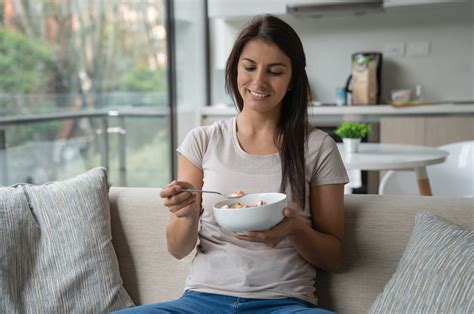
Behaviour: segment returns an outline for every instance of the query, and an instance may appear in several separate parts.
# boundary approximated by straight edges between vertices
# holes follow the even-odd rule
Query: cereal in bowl
[[[248,205],[244,205],[238,202],[238,203],[227,204],[221,207],[222,208],[226,209],[231,208],[244,208],[257,207],[262,206],[266,204],[263,200],[261,200],[256,204]]]

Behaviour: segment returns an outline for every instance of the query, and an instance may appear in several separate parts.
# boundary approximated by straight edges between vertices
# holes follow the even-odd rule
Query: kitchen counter
[[[459,115],[463,116],[470,115],[474,115],[474,102],[472,103],[455,104],[451,103],[431,105],[424,105],[397,107],[388,105],[360,106],[310,106],[308,110],[310,121],[325,122],[355,121],[370,122],[378,122],[382,117],[391,116],[446,116]],[[237,113],[235,107],[221,106],[210,106],[201,108],[201,118],[204,120],[209,119],[213,120],[233,116]]]

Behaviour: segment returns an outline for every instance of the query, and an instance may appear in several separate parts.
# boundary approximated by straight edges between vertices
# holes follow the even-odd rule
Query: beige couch
[[[346,219],[345,265],[339,274],[331,274],[320,271],[316,280],[316,287],[321,306],[342,313],[366,313],[371,304],[393,274],[406,245],[412,230],[416,211],[427,210],[465,228],[473,229],[474,200],[436,197],[360,195],[345,195]],[[110,190],[113,241],[120,264],[120,268],[126,289],[137,304],[144,304],[176,298],[182,293],[192,256],[179,261],[174,259],[166,250],[165,227],[169,218],[167,209],[163,206],[159,194],[159,189],[145,188],[114,188]]]

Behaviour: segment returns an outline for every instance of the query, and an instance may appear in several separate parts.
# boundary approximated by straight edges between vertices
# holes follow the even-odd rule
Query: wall
[[[175,0],[174,4],[176,25],[175,26],[176,40],[175,44],[176,64],[177,124],[177,144],[179,145],[184,139],[189,130],[200,124],[200,117],[198,108],[207,105],[206,92],[207,87],[206,80],[206,58],[205,25],[206,14],[203,1]]]
[[[316,19],[307,18],[301,19],[286,16],[282,17],[295,28],[300,35],[307,55],[307,70],[315,99],[325,102],[334,102],[336,86],[343,86],[350,71],[351,54],[358,51],[380,51],[384,53],[382,98],[386,101],[390,99],[390,91],[394,89],[410,88],[414,91],[417,84],[421,85],[424,98],[432,100],[461,100],[474,99],[474,7],[471,0],[467,3],[459,4],[395,8],[387,9],[385,13],[362,16],[327,17]],[[224,65],[234,38],[247,20],[216,20],[211,21],[211,70],[213,86],[212,94],[213,104],[230,102],[223,89]],[[397,43],[404,43],[407,49],[407,43],[426,42],[430,44],[429,55],[424,57],[405,56],[401,57],[390,56],[384,52],[386,44]]]

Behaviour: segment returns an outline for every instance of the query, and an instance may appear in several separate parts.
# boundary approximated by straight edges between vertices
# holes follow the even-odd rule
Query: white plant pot
[[[341,139],[343,140],[344,149],[345,153],[354,153],[358,151],[359,145],[361,141],[361,139],[359,138],[345,138]]]

